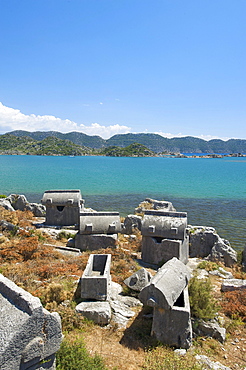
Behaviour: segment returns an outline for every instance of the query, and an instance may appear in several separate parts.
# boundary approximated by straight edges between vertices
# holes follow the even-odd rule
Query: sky
[[[1,47],[0,64],[0,135],[14,130],[67,132],[79,131],[89,135],[98,135],[106,139],[116,134],[131,133],[157,133],[167,137],[195,136],[208,140],[214,138],[225,140],[232,138],[246,139],[246,0],[54,0],[0,0],[0,43]]]

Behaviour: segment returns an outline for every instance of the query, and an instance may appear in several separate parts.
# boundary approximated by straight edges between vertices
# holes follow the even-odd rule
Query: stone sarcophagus
[[[192,331],[190,315],[190,309],[188,291],[188,282],[190,278],[190,273],[187,267],[180,261],[174,257],[166,263],[157,271],[156,275],[152,278],[147,286],[141,290],[139,297],[143,304],[154,307],[152,328],[151,335],[155,336],[161,342],[168,345],[180,348],[189,348],[192,340]]]
[[[84,205],[80,190],[49,190],[44,193],[41,201],[46,207],[46,219],[45,223],[48,225],[57,226],[70,226],[79,224],[79,216],[80,212],[84,209]]]
[[[79,230],[75,237],[75,247],[81,250],[96,250],[102,248],[112,247],[116,245],[117,237],[118,233],[122,232],[122,226],[119,213],[117,212],[81,212],[79,220]]]
[[[0,273],[0,370],[13,370],[17,369],[24,370],[44,369],[55,370],[55,354],[58,350],[62,341],[61,322],[58,313],[50,313],[42,307],[40,300],[24,290],[2,275]]]
[[[168,212],[153,210],[147,212],[146,210],[143,218],[141,231],[142,235],[142,260],[147,263],[158,264],[164,263],[174,257],[179,258],[185,265],[188,261],[189,245],[189,237],[187,233],[187,213],[183,212]]]
[[[87,265],[81,279],[81,298],[89,300],[95,300],[104,301],[108,299],[110,293],[111,281],[110,270],[111,258],[111,254],[91,254],[88,260]]]

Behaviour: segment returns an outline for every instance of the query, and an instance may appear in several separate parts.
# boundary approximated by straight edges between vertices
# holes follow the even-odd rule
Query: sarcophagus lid
[[[80,234],[116,234],[122,232],[122,226],[119,213],[117,212],[80,212]]]
[[[43,197],[41,201],[43,205],[50,206],[62,206],[79,207],[82,203],[82,197],[80,191],[81,190],[49,190],[44,192]]]
[[[183,212],[170,212],[172,211],[167,212],[151,210],[152,211],[145,211],[142,223],[142,227],[141,231],[143,236],[161,237],[169,239],[177,239],[182,240],[186,237],[187,219],[187,213]]]

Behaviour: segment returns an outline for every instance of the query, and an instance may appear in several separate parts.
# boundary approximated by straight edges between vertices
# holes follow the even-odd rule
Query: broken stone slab
[[[2,230],[6,230],[11,231],[17,230],[18,228],[17,226],[11,223],[4,220],[0,220],[0,226]]]
[[[212,275],[218,276],[225,279],[233,279],[233,277],[232,273],[227,271],[221,267],[220,266],[217,270],[209,271],[209,274]]]
[[[139,292],[149,283],[152,277],[152,275],[144,268],[142,268],[135,273],[131,275],[131,276],[124,280],[124,282],[129,288]]]
[[[209,359],[207,356],[203,355],[196,355],[195,357],[196,359],[201,365],[206,366],[206,369],[217,370],[230,370],[232,369],[223,365],[219,362],[215,362]]]
[[[113,234],[109,235],[105,234],[82,235],[78,232],[75,237],[75,247],[83,251],[90,250],[90,251],[97,250],[102,248],[105,249],[111,247],[113,248],[116,247],[117,241],[117,234]]]
[[[45,362],[45,368],[51,370],[55,369],[55,352],[59,349],[62,338],[61,325],[61,321],[57,312],[50,313],[42,307],[40,300],[16,285],[4,276],[0,274],[0,366],[1,370],[23,369],[32,369],[41,368],[41,361]]]
[[[82,302],[76,306],[76,312],[80,313],[81,314],[88,319],[91,320],[97,324],[102,325],[108,325],[111,319],[111,308],[109,302],[102,302],[94,301],[92,302]]]
[[[110,270],[111,258],[111,254],[90,254],[87,264],[81,279],[81,298],[86,299],[92,300],[93,299],[101,301],[107,300],[110,296],[111,282]]]
[[[24,195],[12,194],[5,198],[10,201],[11,204],[14,209],[15,210],[19,210],[23,211],[25,210],[28,203],[28,202],[25,196]]]
[[[199,320],[193,320],[192,324],[194,333],[195,333],[199,336],[208,336],[217,340],[223,344],[226,338],[226,329],[222,327],[220,327],[218,323],[214,320],[209,321]]]
[[[120,328],[126,328],[128,322],[130,318],[132,318],[135,314],[127,305],[122,302],[118,300],[113,300],[115,301],[110,301],[110,303],[112,311],[112,322],[113,322]]]
[[[191,346],[192,342],[192,330],[190,312],[190,308],[188,290],[187,286],[182,292],[172,309],[165,309],[157,307],[154,308],[153,321],[152,326],[151,335],[161,342],[165,344],[173,347],[187,349]]]
[[[220,261],[224,263],[226,267],[231,267],[235,264],[237,263],[237,253],[230,245],[229,241],[222,239],[219,237],[217,241],[215,243],[208,258],[213,261]]]
[[[155,276],[151,279],[149,284],[144,288],[143,288],[139,294],[139,298],[143,304],[148,305],[154,307],[159,307],[165,309],[170,309],[172,308],[184,289],[188,284],[190,277],[190,272],[188,268],[180,261],[175,257],[174,257],[163,265],[157,272]]]
[[[142,217],[140,216],[129,214],[124,220],[124,232],[129,235],[130,234],[131,234],[137,229],[141,231],[141,229]]]
[[[245,290],[246,288],[246,280],[240,279],[225,279],[222,283],[221,287],[221,291],[223,292],[239,290]]]

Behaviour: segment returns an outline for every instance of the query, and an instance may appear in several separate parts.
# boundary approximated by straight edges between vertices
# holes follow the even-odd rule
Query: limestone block
[[[180,261],[174,257],[162,266],[157,272],[155,276],[151,279],[149,284],[144,288],[140,291],[139,298],[142,303],[149,306],[162,308],[166,310],[172,308],[184,289],[187,285],[190,278],[190,272],[188,268]]]
[[[114,234],[122,232],[122,226],[119,213],[117,212],[80,212],[79,230],[80,234],[88,235],[93,234]]]
[[[224,292],[238,290],[245,290],[246,288],[246,280],[240,279],[224,279],[221,286],[221,291]]]
[[[142,216],[132,215],[131,214],[127,216],[124,221],[124,232],[127,234],[131,234],[136,229],[137,229],[141,231]]]
[[[76,311],[81,314],[88,319],[93,321],[97,324],[102,325],[106,325],[110,322],[111,316],[111,308],[109,302],[82,302],[76,306]]]
[[[192,343],[192,330],[190,314],[190,309],[188,292],[188,288],[186,287],[175,304],[171,309],[165,309],[158,307],[154,308],[153,322],[152,326],[151,335],[155,336],[157,340],[161,341],[163,343],[174,347],[186,349],[190,347]]]
[[[12,211],[14,211],[14,209],[11,204],[9,200],[5,198],[1,199],[0,200],[0,206],[1,206],[7,210]]]
[[[209,256],[209,259],[213,261],[220,261],[224,263],[226,267],[231,267],[235,264],[237,263],[237,253],[230,245],[229,241],[222,239],[219,237],[217,241],[215,243],[213,247]]]
[[[78,232],[75,237],[75,248],[77,248],[83,251],[88,250],[92,250],[90,251],[101,249],[101,248],[105,249],[109,247],[115,247],[117,242],[117,234],[113,234],[109,235],[105,234],[83,235],[82,235]]]
[[[124,280],[124,283],[130,288],[136,291],[140,292],[150,281],[152,277],[152,275],[144,268],[142,268],[135,273],[131,275],[131,276]]]
[[[59,349],[62,338],[61,325],[60,316],[56,313],[50,313],[42,307],[40,300],[17,286],[7,278],[0,274],[0,366],[1,370],[30,369],[42,369],[41,360],[47,361],[44,368],[51,369],[55,369],[55,352]]]
[[[217,241],[219,237],[214,228],[210,227],[198,226],[191,226],[189,225],[187,229],[188,229],[190,247],[189,250],[189,257],[193,258],[194,257],[201,257],[203,258],[209,255],[216,241]]]
[[[175,240],[146,236],[142,236],[142,244],[141,257],[143,261],[147,263],[159,265],[165,263],[172,258],[175,257],[182,261],[185,265],[188,261],[189,243],[188,236],[183,240]]]
[[[109,254],[91,254],[88,260],[87,265],[81,279],[81,298],[90,300],[93,299],[103,301],[108,299],[110,295],[111,283],[110,271],[111,255]]]
[[[193,330],[197,335],[202,336],[208,336],[213,338],[221,342],[223,344],[226,338],[226,329],[222,327],[221,328],[217,322],[213,320],[209,321],[199,320],[194,320]]]

